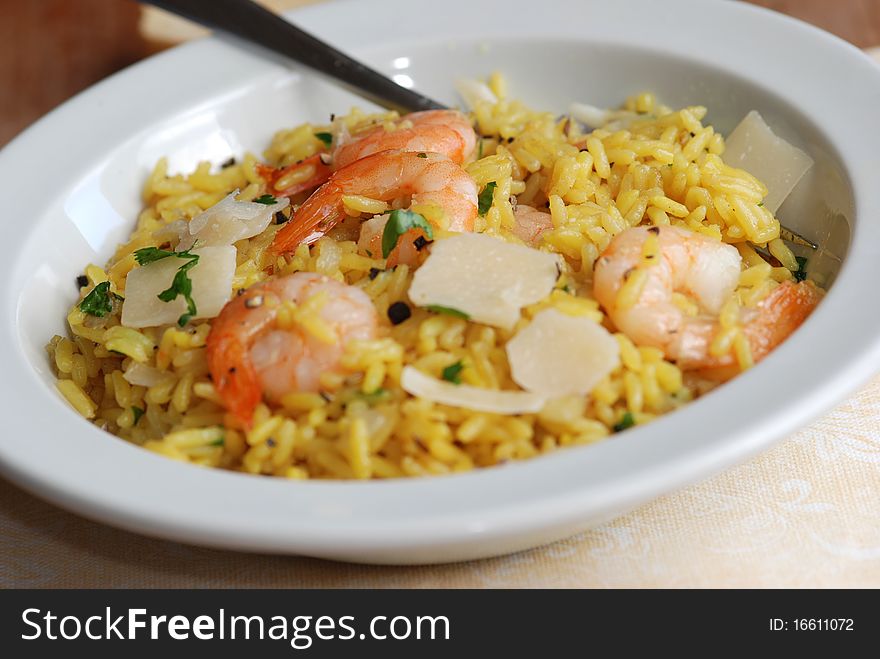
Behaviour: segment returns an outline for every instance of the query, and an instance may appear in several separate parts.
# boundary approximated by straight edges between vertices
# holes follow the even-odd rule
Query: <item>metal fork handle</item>
[[[422,110],[441,109],[445,106],[412,90],[403,87],[385,76],[357,61],[323,41],[297,27],[280,16],[250,0],[144,0],[144,2],[166,10],[213,29],[229,33],[265,48],[272,50],[339,81],[355,93],[383,107],[403,113]]]

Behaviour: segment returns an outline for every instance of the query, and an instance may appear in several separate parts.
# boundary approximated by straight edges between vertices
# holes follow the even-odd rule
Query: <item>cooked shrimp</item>
[[[475,182],[459,165],[441,154],[421,152],[385,151],[358,160],[339,170],[301,206],[292,219],[276,234],[272,249],[278,254],[292,252],[301,243],[311,244],[346,217],[343,202],[343,195],[362,195],[370,198],[388,201],[411,194],[412,204],[436,206],[444,212],[447,230],[462,232],[472,231],[477,213],[477,191]]]
[[[389,255],[386,262],[386,267],[390,268],[400,264],[415,265],[419,260],[420,254],[427,244],[426,237],[422,229],[411,229],[400,237],[396,246]],[[372,256],[379,257],[382,253],[382,237],[389,218],[389,214],[384,214],[365,221],[361,224],[358,242],[358,252]],[[418,241],[421,236],[422,241]]]
[[[522,205],[517,205],[514,209],[515,224],[512,233],[528,245],[534,246],[539,245],[541,236],[548,230],[553,228],[553,224],[549,213],[542,211],[530,206]]]
[[[290,391],[318,391],[321,386],[321,373],[343,373],[340,361],[346,344],[349,340],[374,338],[377,327],[377,314],[371,300],[361,289],[312,273],[297,273],[254,285],[226,304],[212,325],[207,341],[207,359],[214,384],[227,409],[246,425],[250,422],[253,412],[265,393],[268,400],[276,401]],[[277,326],[280,304],[291,300],[300,310],[312,305],[308,312],[309,318],[293,323],[291,328],[283,329]]]
[[[708,347],[721,328],[718,318],[719,310],[736,288],[741,268],[741,258],[734,247],[681,228],[667,227],[633,227],[616,236],[597,260],[594,273],[594,294],[615,325],[638,345],[661,348],[667,358],[677,362],[682,369],[701,371],[701,375],[723,381],[735,374],[734,355],[712,356]],[[786,282],[776,287],[755,309],[746,309],[741,312],[740,323],[756,363],[784,340],[803,322],[819,301],[820,293],[811,282]],[[651,264],[642,266],[647,275],[634,303],[622,305],[618,295],[627,280],[647,257]],[[675,293],[685,294],[697,302],[700,308],[700,315],[690,316],[674,303]],[[654,258],[645,253],[645,244],[651,232],[658,237],[658,252]]]
[[[295,195],[317,187],[322,184],[328,179],[332,172],[331,167],[324,163],[328,153],[318,153],[299,162],[283,168],[276,168],[260,164],[256,165],[257,173],[265,180],[270,194],[279,197],[291,197]]]
[[[382,151],[393,150],[442,153],[458,164],[462,163],[472,152],[476,144],[476,135],[470,122],[464,114],[453,110],[432,110],[407,114],[399,120],[395,129],[388,131],[382,124],[370,129],[340,144],[335,150],[333,156],[333,167],[338,170],[357,160]]]

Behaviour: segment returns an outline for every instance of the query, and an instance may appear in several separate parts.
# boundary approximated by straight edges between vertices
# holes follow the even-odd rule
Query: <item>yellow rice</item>
[[[760,203],[767,190],[755,177],[723,163],[724,139],[703,121],[708,110],[698,106],[672,111],[648,92],[629,99],[624,107],[641,114],[626,130],[597,129],[585,135],[579,125],[506,98],[503,79],[495,75],[488,84],[502,98],[497,104],[479,103],[472,114],[480,142],[480,157],[465,166],[480,187],[496,182],[492,206],[475,229],[515,242],[512,200],[550,211],[553,226],[543,237],[541,248],[561,254],[568,265],[560,286],[548,299],[526,310],[519,327],[506,331],[413,307],[411,320],[389,328],[381,338],[349,344],[343,361],[351,376],[328,376],[325,383],[333,394],[291,392],[276,406],[258,405],[250,430],[233,429],[209,377],[204,348],[210,322],[198,321],[183,329],[172,326],[137,330],[120,326],[118,310],[98,326],[75,306],[68,315],[69,336],[53,338],[47,347],[61,393],[78,412],[108,432],[169,457],[200,465],[296,479],[317,478],[365,479],[446,474],[532,457],[565,447],[604,440],[626,417],[642,424],[691,400],[706,387],[686,376],[656,348],[638,347],[618,332],[622,364],[586,397],[569,397],[548,403],[540,413],[508,417],[444,406],[410,396],[400,389],[401,371],[407,364],[438,376],[444,367],[462,361],[462,382],[479,387],[514,389],[504,349],[506,341],[537,311],[549,307],[611,325],[591,295],[592,264],[616,234],[639,223],[681,226],[738,246],[745,260],[738,290],[722,312],[711,354],[733,353],[741,369],[751,366],[751,354],[737,321],[739,308],[754,306],[798,264],[779,236],[779,223]],[[119,248],[104,268],[88,264],[82,297],[103,280],[123,296],[127,274],[135,265],[133,250],[158,244],[154,232],[181,218],[187,221],[238,187],[242,201],[270,192],[257,172],[258,158],[248,153],[241,161],[219,168],[204,161],[190,174],[169,173],[166,159],[159,161],[143,186],[144,209],[129,240]],[[340,233],[277,260],[266,251],[278,226],[272,225],[261,235],[239,242],[234,288],[245,288],[266,278],[270,267],[277,273],[317,272],[364,289],[383,319],[391,302],[405,300],[412,273],[405,265],[385,272],[384,261],[357,254],[355,242]],[[282,167],[317,153],[322,146],[315,134],[332,128],[307,124],[277,133],[264,155],[264,163]],[[645,257],[620,292],[624,304],[634,303],[647,275],[656,241],[645,245]],[[121,376],[132,360],[159,369],[166,376],[151,387],[131,385]],[[298,323],[319,334],[323,330],[308,304],[281,309],[278,323]],[[352,194],[343,200],[350,216],[367,217],[385,212],[390,204]],[[391,127],[395,114],[366,115],[355,110],[342,119],[351,133],[379,122]],[[749,244],[766,245],[785,268],[772,268]],[[677,293],[674,301],[685,313],[696,314],[694,302]]]

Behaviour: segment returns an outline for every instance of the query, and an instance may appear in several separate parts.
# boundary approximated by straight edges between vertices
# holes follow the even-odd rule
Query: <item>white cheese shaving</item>
[[[569,107],[569,113],[572,118],[592,128],[601,128],[613,122],[619,124],[621,128],[626,126],[641,115],[634,112],[626,110],[620,110],[604,109],[589,104],[574,102]]]
[[[468,109],[473,110],[479,102],[484,101],[493,105],[497,103],[498,99],[489,87],[485,83],[472,79],[460,78],[455,81],[454,85],[456,90],[463,100]]]
[[[774,134],[762,117],[757,111],[751,111],[726,139],[723,159],[728,165],[746,170],[767,186],[768,193],[763,202],[766,209],[774,214],[815,161],[803,151]]]
[[[568,316],[554,309],[547,309],[537,314],[530,323],[508,342],[506,348],[513,380],[526,390],[551,398],[573,395],[586,395],[619,364],[619,344],[607,330],[590,318]]]
[[[467,233],[434,242],[430,256],[415,273],[409,291],[410,299],[418,306],[441,306],[461,311],[477,322],[509,329],[518,321],[521,308],[539,301],[551,293],[559,274],[559,258],[554,255],[477,233]]]
[[[188,224],[188,235],[183,235],[177,251],[188,249],[195,244],[201,247],[206,246],[230,245],[240,240],[260,234],[267,228],[275,214],[289,204],[288,198],[281,198],[272,204],[238,201],[234,197],[240,192],[236,189],[222,200],[196,216]]]
[[[150,387],[175,378],[172,374],[166,371],[162,371],[156,368],[134,361],[132,361],[128,368],[123,372],[123,378],[131,384]]]
[[[547,400],[544,396],[527,392],[493,390],[464,385],[457,385],[431,377],[410,366],[405,366],[401,376],[401,385],[404,390],[413,395],[430,401],[454,407],[499,414],[516,414],[535,413],[541,410]]]
[[[170,302],[164,302],[156,296],[170,286],[178,269],[186,261],[177,257],[168,257],[134,269],[127,275],[121,322],[123,326],[136,328],[157,326],[177,323],[179,317],[186,312],[186,301],[180,296]],[[197,308],[196,318],[210,318],[216,316],[231,296],[233,277],[236,265],[236,248],[230,245],[198,248],[191,252],[199,256],[199,262],[187,273],[192,282],[192,296]]]

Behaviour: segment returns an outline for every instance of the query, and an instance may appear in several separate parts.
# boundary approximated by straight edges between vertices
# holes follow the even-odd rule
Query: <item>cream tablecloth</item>
[[[759,457],[704,482],[659,499],[597,529],[548,546],[497,559],[440,566],[410,567],[377,567],[349,565],[304,558],[240,554],[193,547],[142,537],[88,521],[44,503],[0,479],[0,587],[687,587],[793,586],[798,587],[880,587],[880,376],[845,403]],[[149,14],[147,29],[170,35],[173,24]]]

